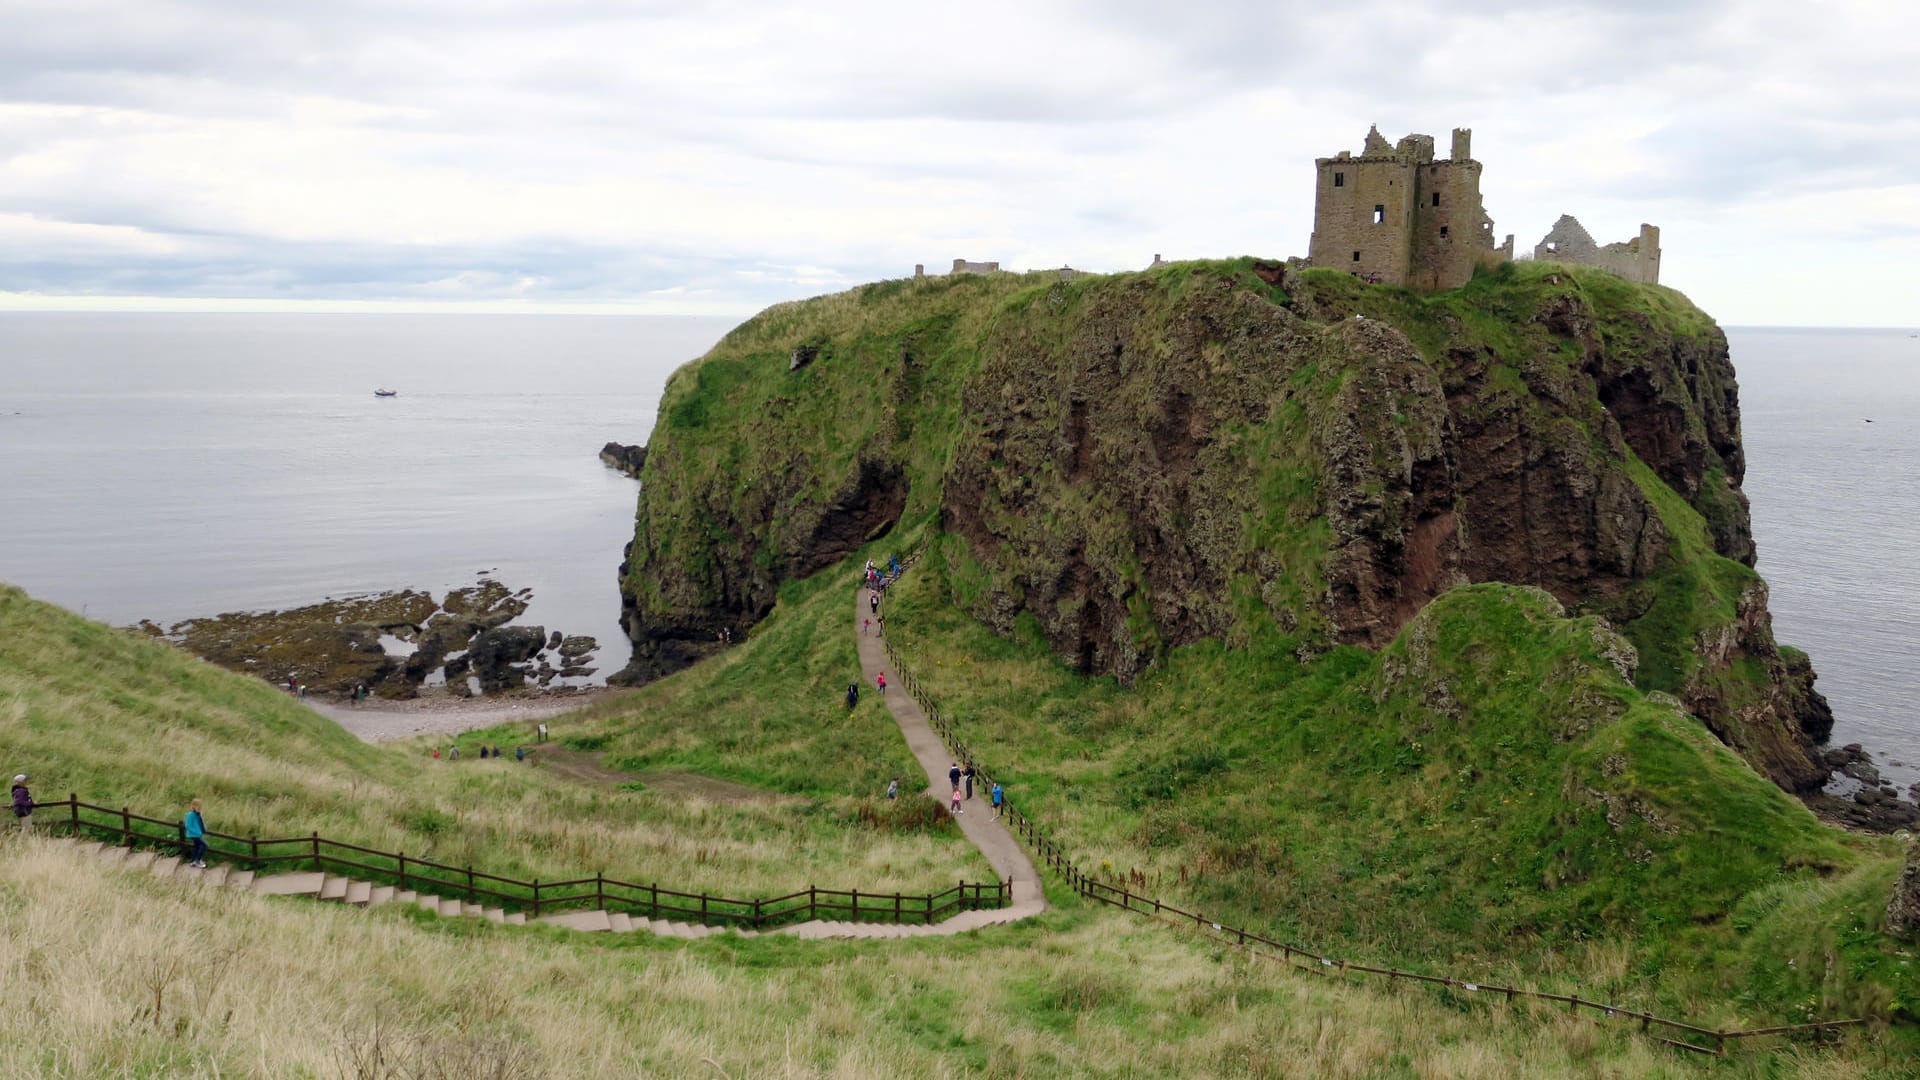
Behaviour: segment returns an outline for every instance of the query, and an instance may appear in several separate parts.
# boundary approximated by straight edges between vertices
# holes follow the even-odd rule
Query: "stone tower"
[[[1344,151],[1332,158],[1318,158],[1314,232],[1310,242],[1309,263],[1316,267],[1343,269],[1363,276],[1378,275],[1379,281],[1427,290],[1456,288],[1470,279],[1475,267],[1509,261],[1514,251],[1511,235],[1497,248],[1493,241],[1493,223],[1481,204],[1480,163],[1471,157],[1470,129],[1454,129],[1449,159],[1435,160],[1433,137],[1412,133],[1390,146],[1375,126],[1369,130],[1359,157]]]

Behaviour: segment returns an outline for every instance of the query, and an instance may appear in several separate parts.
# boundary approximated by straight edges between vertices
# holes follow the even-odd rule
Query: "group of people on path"
[[[864,581],[868,589],[869,617],[862,620],[862,636],[866,635],[877,623],[880,637],[884,637],[884,615],[880,614],[881,594],[900,574],[902,569],[897,556],[892,556],[885,575],[872,559],[866,564]],[[972,800],[976,769],[971,761],[963,767],[958,761],[950,764],[949,777],[952,789],[949,809],[954,815],[964,814],[962,802]],[[991,785],[992,820],[998,820],[1004,803],[1004,790],[998,782]],[[845,697],[847,709],[851,712],[857,707],[860,693],[859,682],[849,683]],[[899,793],[899,777],[889,779],[886,794],[888,801],[896,801]],[[883,670],[874,675],[877,693],[884,695],[887,688],[887,676]]]
[[[483,760],[490,758],[501,759],[506,756],[506,751],[497,747],[482,745],[479,751],[479,757]],[[523,762],[529,757],[527,746],[522,745],[515,748],[513,756],[516,761]],[[457,743],[450,744],[445,757],[450,760],[458,760],[461,756],[460,749]],[[436,760],[441,759],[442,755],[440,748],[436,747],[430,752],[430,757]]]
[[[952,789],[949,810],[955,814],[965,814],[960,803],[973,799],[975,779],[978,771],[973,763],[969,761],[963,766],[958,762],[951,762],[948,775]],[[998,820],[1004,803],[1004,789],[996,782],[991,785],[990,798],[992,809],[992,820]]]
[[[181,823],[181,835],[187,844],[189,866],[206,869],[205,857],[207,852],[206,833],[200,798],[192,798]],[[37,805],[30,791],[28,774],[22,773],[14,776],[11,792],[12,810],[19,828],[24,830],[32,828],[32,815]]]

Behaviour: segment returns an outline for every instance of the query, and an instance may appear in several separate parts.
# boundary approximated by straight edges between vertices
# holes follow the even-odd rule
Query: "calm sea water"
[[[480,569],[536,594],[526,622],[600,638],[602,675],[625,664],[614,572],[631,529],[637,486],[596,459],[605,441],[646,442],[666,375],[717,341],[731,320],[587,316],[185,315],[0,314],[0,576],[44,598],[114,624],[298,605],[330,596],[408,587],[442,590],[471,583]],[[1809,651],[1837,715],[1835,742],[1863,742],[1904,786],[1920,774],[1920,537],[1920,340],[1900,332],[1730,329],[1740,379],[1754,527],[1780,639]],[[391,401],[371,397],[382,384],[402,391]]]
[[[1860,742],[1873,752],[1882,773],[1904,790],[1920,779],[1920,532],[1920,340],[1907,331],[1735,329],[1728,330],[1741,390],[1746,476],[1760,571],[1770,584],[1777,638],[1808,651],[1836,716],[1834,743]]]
[[[412,587],[442,592],[474,582],[481,570],[535,595],[523,622],[599,639],[599,679],[624,665],[630,652],[618,623],[617,567],[632,528],[638,485],[597,460],[606,441],[646,442],[667,374],[711,347],[732,320],[606,316],[0,313],[0,577],[42,598],[108,622],[168,621],[235,610],[282,608],[352,594]],[[395,387],[401,396],[377,401],[373,389]]]

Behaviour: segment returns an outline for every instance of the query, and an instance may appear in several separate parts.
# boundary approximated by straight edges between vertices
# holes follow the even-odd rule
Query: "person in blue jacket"
[[[207,849],[204,823],[201,812],[201,799],[192,799],[183,824],[185,837],[191,844],[190,865],[197,868],[207,868],[204,860]]]

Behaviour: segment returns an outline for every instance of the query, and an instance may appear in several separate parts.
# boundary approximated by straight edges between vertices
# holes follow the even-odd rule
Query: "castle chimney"
[[[1471,160],[1471,129],[1465,128],[1455,128],[1452,132],[1452,140],[1451,159],[1457,162]]]

